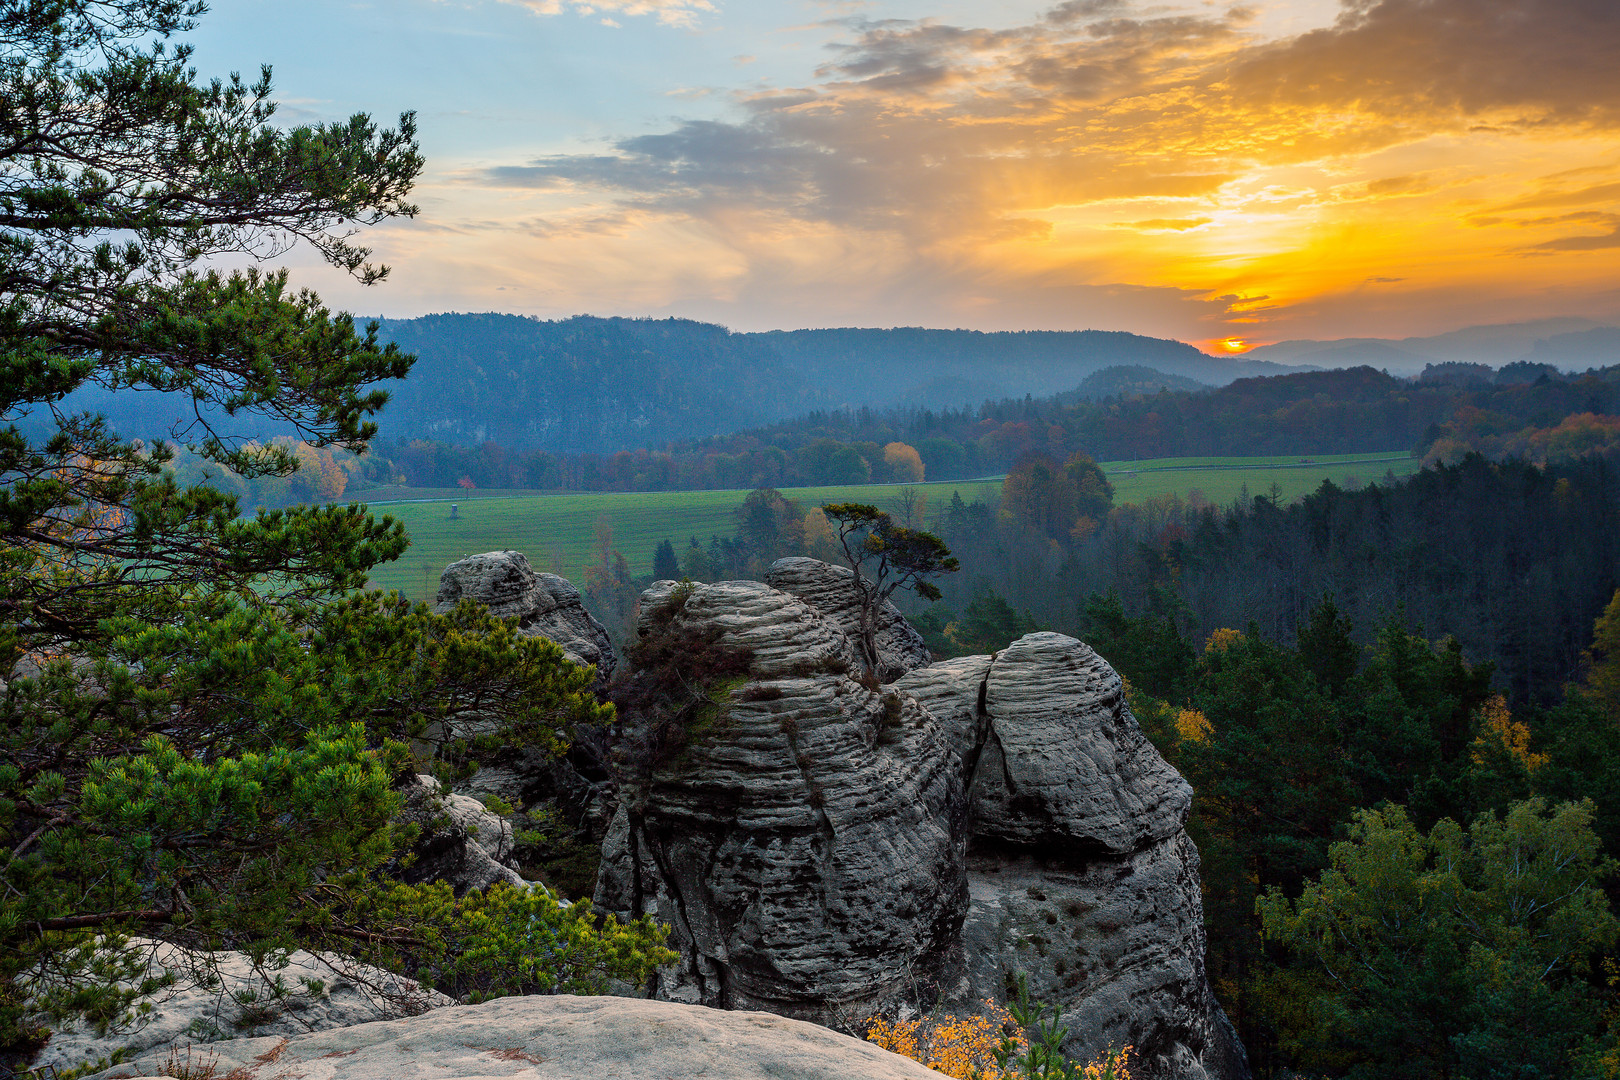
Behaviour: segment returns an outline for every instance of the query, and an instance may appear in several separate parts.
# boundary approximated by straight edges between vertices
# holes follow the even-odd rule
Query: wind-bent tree
[[[544,933],[580,944],[582,929],[544,896],[464,898],[396,885],[379,874],[407,838],[390,828],[396,777],[418,768],[399,739],[437,741],[443,770],[469,766],[488,746],[470,735],[495,723],[520,742],[554,749],[574,727],[610,717],[560,651],[469,607],[441,617],[376,593],[352,597],[371,567],[404,551],[403,529],[358,507],[297,508],[241,519],[234,499],[203,486],[181,487],[163,470],[172,453],[164,441],[134,442],[64,403],[73,390],[170,391],[188,415],[162,438],[247,476],[290,473],[296,459],[232,435],[232,417],[255,413],[296,431],[307,444],[364,450],[386,396],[374,383],[405,375],[412,361],[275,272],[199,270],[204,259],[270,258],[303,241],[366,284],[386,276],[353,239],[356,227],[416,213],[405,199],[421,167],[410,113],[385,130],[363,115],[332,125],[273,128],[269,75],[198,82],[179,35],[206,9],[200,0],[0,0],[0,464],[0,1052],[26,1052],[58,1018],[118,1022],[138,990],[152,988],[134,932],[200,948],[240,947],[263,959],[293,947],[333,948],[459,980],[472,992],[589,984],[590,971],[546,972]],[[600,937],[599,967],[632,977],[659,952],[650,926]],[[520,933],[478,951],[458,943],[486,907]]]
[[[860,643],[868,671],[875,676],[881,675],[876,644],[877,618],[883,604],[897,590],[907,589],[932,602],[943,595],[930,579],[959,570],[960,564],[942,540],[930,533],[895,524],[889,514],[864,503],[824,504],[821,509],[835,529],[853,576],[853,583],[860,601]]]

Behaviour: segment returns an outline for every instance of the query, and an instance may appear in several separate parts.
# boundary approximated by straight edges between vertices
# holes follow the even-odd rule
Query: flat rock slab
[[[917,1063],[826,1028],[765,1013],[724,1011],[657,1001],[607,997],[507,997],[479,1005],[444,1008],[419,1016],[279,1039],[242,1039],[190,1048],[193,1068],[214,1064],[214,1075],[239,1080],[462,1080],[505,1078],[542,1080],[939,1080],[940,1075]],[[151,1054],[94,1075],[91,1080],[164,1076],[169,1055]]]

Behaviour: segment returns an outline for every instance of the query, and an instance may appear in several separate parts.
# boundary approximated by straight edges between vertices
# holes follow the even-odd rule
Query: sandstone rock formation
[[[652,914],[673,926],[670,944],[682,954],[679,966],[660,975],[659,994],[670,999],[731,1008],[758,1008],[827,1022],[842,1011],[858,1018],[934,984],[953,966],[966,904],[964,800],[952,753],[931,716],[909,697],[866,687],[848,676],[854,647],[838,627],[803,601],[758,582],[726,582],[710,585],[658,585],[643,597],[642,624],[665,619],[671,631],[753,654],[746,676],[724,687],[716,717],[670,760],[653,763],[621,792],[621,805],[604,847],[596,901],[614,911]]]
[[[214,954],[220,984],[210,991],[183,977],[179,986],[144,1000],[151,1008],[138,1025],[126,1033],[100,1036],[79,1026],[55,1031],[33,1065],[65,1070],[110,1057],[115,1051],[165,1058],[172,1047],[234,1038],[247,1042],[275,1042],[284,1037],[410,1015],[453,1004],[452,999],[398,975],[350,960],[299,951],[290,955],[285,969],[256,969],[244,953]],[[164,942],[135,942],[151,950],[149,969],[155,977],[167,970],[186,975],[196,970],[202,957]]]
[[[449,882],[458,896],[503,881],[518,887],[528,886],[510,862],[514,841],[512,825],[470,796],[446,793],[435,778],[421,773],[402,786],[405,802],[398,819],[404,824],[416,825],[422,830],[412,849],[417,859],[398,873],[402,880],[412,884],[438,880]]]
[[[396,1080],[401,1077],[423,1080],[518,1078],[525,1080],[654,1080],[693,1077],[721,1080],[939,1080],[939,1074],[914,1062],[826,1028],[764,1013],[717,1011],[664,1002],[605,997],[508,997],[481,1004],[438,1010],[411,1018],[279,1038],[247,1038],[191,1049],[191,1061],[200,1068],[212,1064],[214,1076],[256,1080]],[[89,1080],[160,1076],[170,1059],[167,1047],[97,1074]]]
[[[570,659],[581,665],[595,665],[599,681],[605,682],[615,671],[616,660],[606,629],[584,609],[579,589],[557,575],[535,572],[522,552],[508,550],[472,555],[451,564],[442,574],[434,610],[443,612],[463,598],[485,603],[495,616],[517,618],[519,630],[527,635],[544,637],[556,642]]]
[[[1060,634],[1028,634],[993,657],[968,658],[913,673],[895,683],[963,733],[974,716],[973,748],[963,750],[969,786],[972,845],[966,869],[973,902],[963,932],[968,979],[957,995],[962,1005],[1005,992],[1010,971],[1027,973],[1032,998],[1065,1006],[1069,1055],[1085,1061],[1111,1046],[1133,1045],[1144,1076],[1188,1078],[1247,1076],[1243,1051],[1207,984],[1197,851],[1183,830],[1192,790],[1146,740],[1128,709],[1119,676],[1085,644]]]
[[[971,1010],[984,997],[1004,998],[1013,973],[1026,972],[1034,997],[1066,1007],[1069,1055],[1085,1061],[1108,1047],[1135,1046],[1142,1080],[1239,1080],[1249,1074],[1244,1054],[1207,984],[1197,852],[1184,832],[1191,789],[1145,739],[1124,701],[1120,679],[1087,645],[1058,634],[1031,634],[998,653],[922,666],[897,628],[883,638],[886,669],[906,674],[876,691],[851,680],[850,605],[837,590],[838,575],[807,560],[783,560],[770,573],[785,589],[743,581],[691,587],[660,582],[643,597],[644,631],[671,609],[677,624],[753,651],[746,681],[728,687],[719,719],[679,755],[629,782],[605,847],[597,903],[627,913],[651,912],[672,924],[682,964],[660,977],[659,996],[731,1007],[761,1007],[837,1025],[898,1004]]]
[[[853,572],[846,567],[835,566],[807,557],[791,557],[777,560],[766,571],[765,582],[774,588],[798,597],[827,618],[853,642],[860,640],[860,602],[853,585]],[[877,613],[875,638],[881,671],[875,673],[881,682],[887,683],[916,668],[926,666],[930,660],[930,653],[922,637],[905,619],[892,603],[885,599]]]

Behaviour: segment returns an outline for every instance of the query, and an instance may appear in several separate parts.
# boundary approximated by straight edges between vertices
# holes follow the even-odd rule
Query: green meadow
[[[467,554],[507,548],[523,551],[536,567],[579,581],[594,558],[598,528],[611,529],[613,546],[628,558],[633,573],[648,574],[655,545],[667,537],[680,550],[693,535],[705,543],[711,535],[731,535],[735,529],[734,514],[748,492],[744,490],[626,493],[452,491],[392,489],[369,500],[376,510],[404,523],[413,542],[400,561],[375,568],[372,583],[418,599],[431,599],[443,567]],[[1102,463],[1116,489],[1116,504],[1140,502],[1158,495],[1198,492],[1215,503],[1229,504],[1246,488],[1251,495],[1275,492],[1285,500],[1303,495],[1327,479],[1341,485],[1373,482],[1392,470],[1398,477],[1412,474],[1419,464],[1410,458],[1387,454],[1322,457],[1303,462],[1296,458],[1204,458]],[[897,484],[783,489],[785,494],[806,506],[836,501],[866,502],[894,510],[901,489]],[[967,502],[999,494],[1000,479],[919,484],[929,518],[957,492]]]

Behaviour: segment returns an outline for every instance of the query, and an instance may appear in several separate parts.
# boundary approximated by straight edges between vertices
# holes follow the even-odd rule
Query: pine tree
[[[395,885],[378,873],[409,837],[390,827],[396,778],[423,767],[465,773],[499,740],[556,751],[574,728],[610,717],[560,650],[468,606],[442,616],[379,594],[356,594],[372,566],[405,550],[403,529],[356,506],[303,507],[242,518],[233,497],[168,475],[171,445],[131,440],[63,404],[75,389],[171,391],[191,412],[166,439],[246,477],[285,475],[298,466],[293,454],[234,436],[231,418],[252,413],[292,430],[307,447],[364,450],[386,396],[374,383],[405,376],[412,359],[290,285],[285,272],[201,270],[213,256],[271,258],[302,242],[367,284],[387,275],[353,239],[356,227],[417,212],[405,199],[421,167],[410,113],[386,131],[361,114],[343,123],[276,129],[269,76],[198,81],[179,36],[206,10],[200,0],[0,0],[0,748],[0,1051],[26,1052],[60,1018],[116,1024],[145,983],[145,959],[128,941],[136,933],[202,949],[241,948],[269,962],[292,947],[338,949],[397,967],[451,973],[468,986],[517,989],[589,984],[588,974],[545,972],[522,941],[468,952],[456,939],[487,908],[532,929],[554,924],[569,938],[585,932],[537,898],[464,897]],[[603,964],[630,978],[664,955],[646,926],[605,930]],[[24,418],[55,430],[31,439],[16,422]]]

